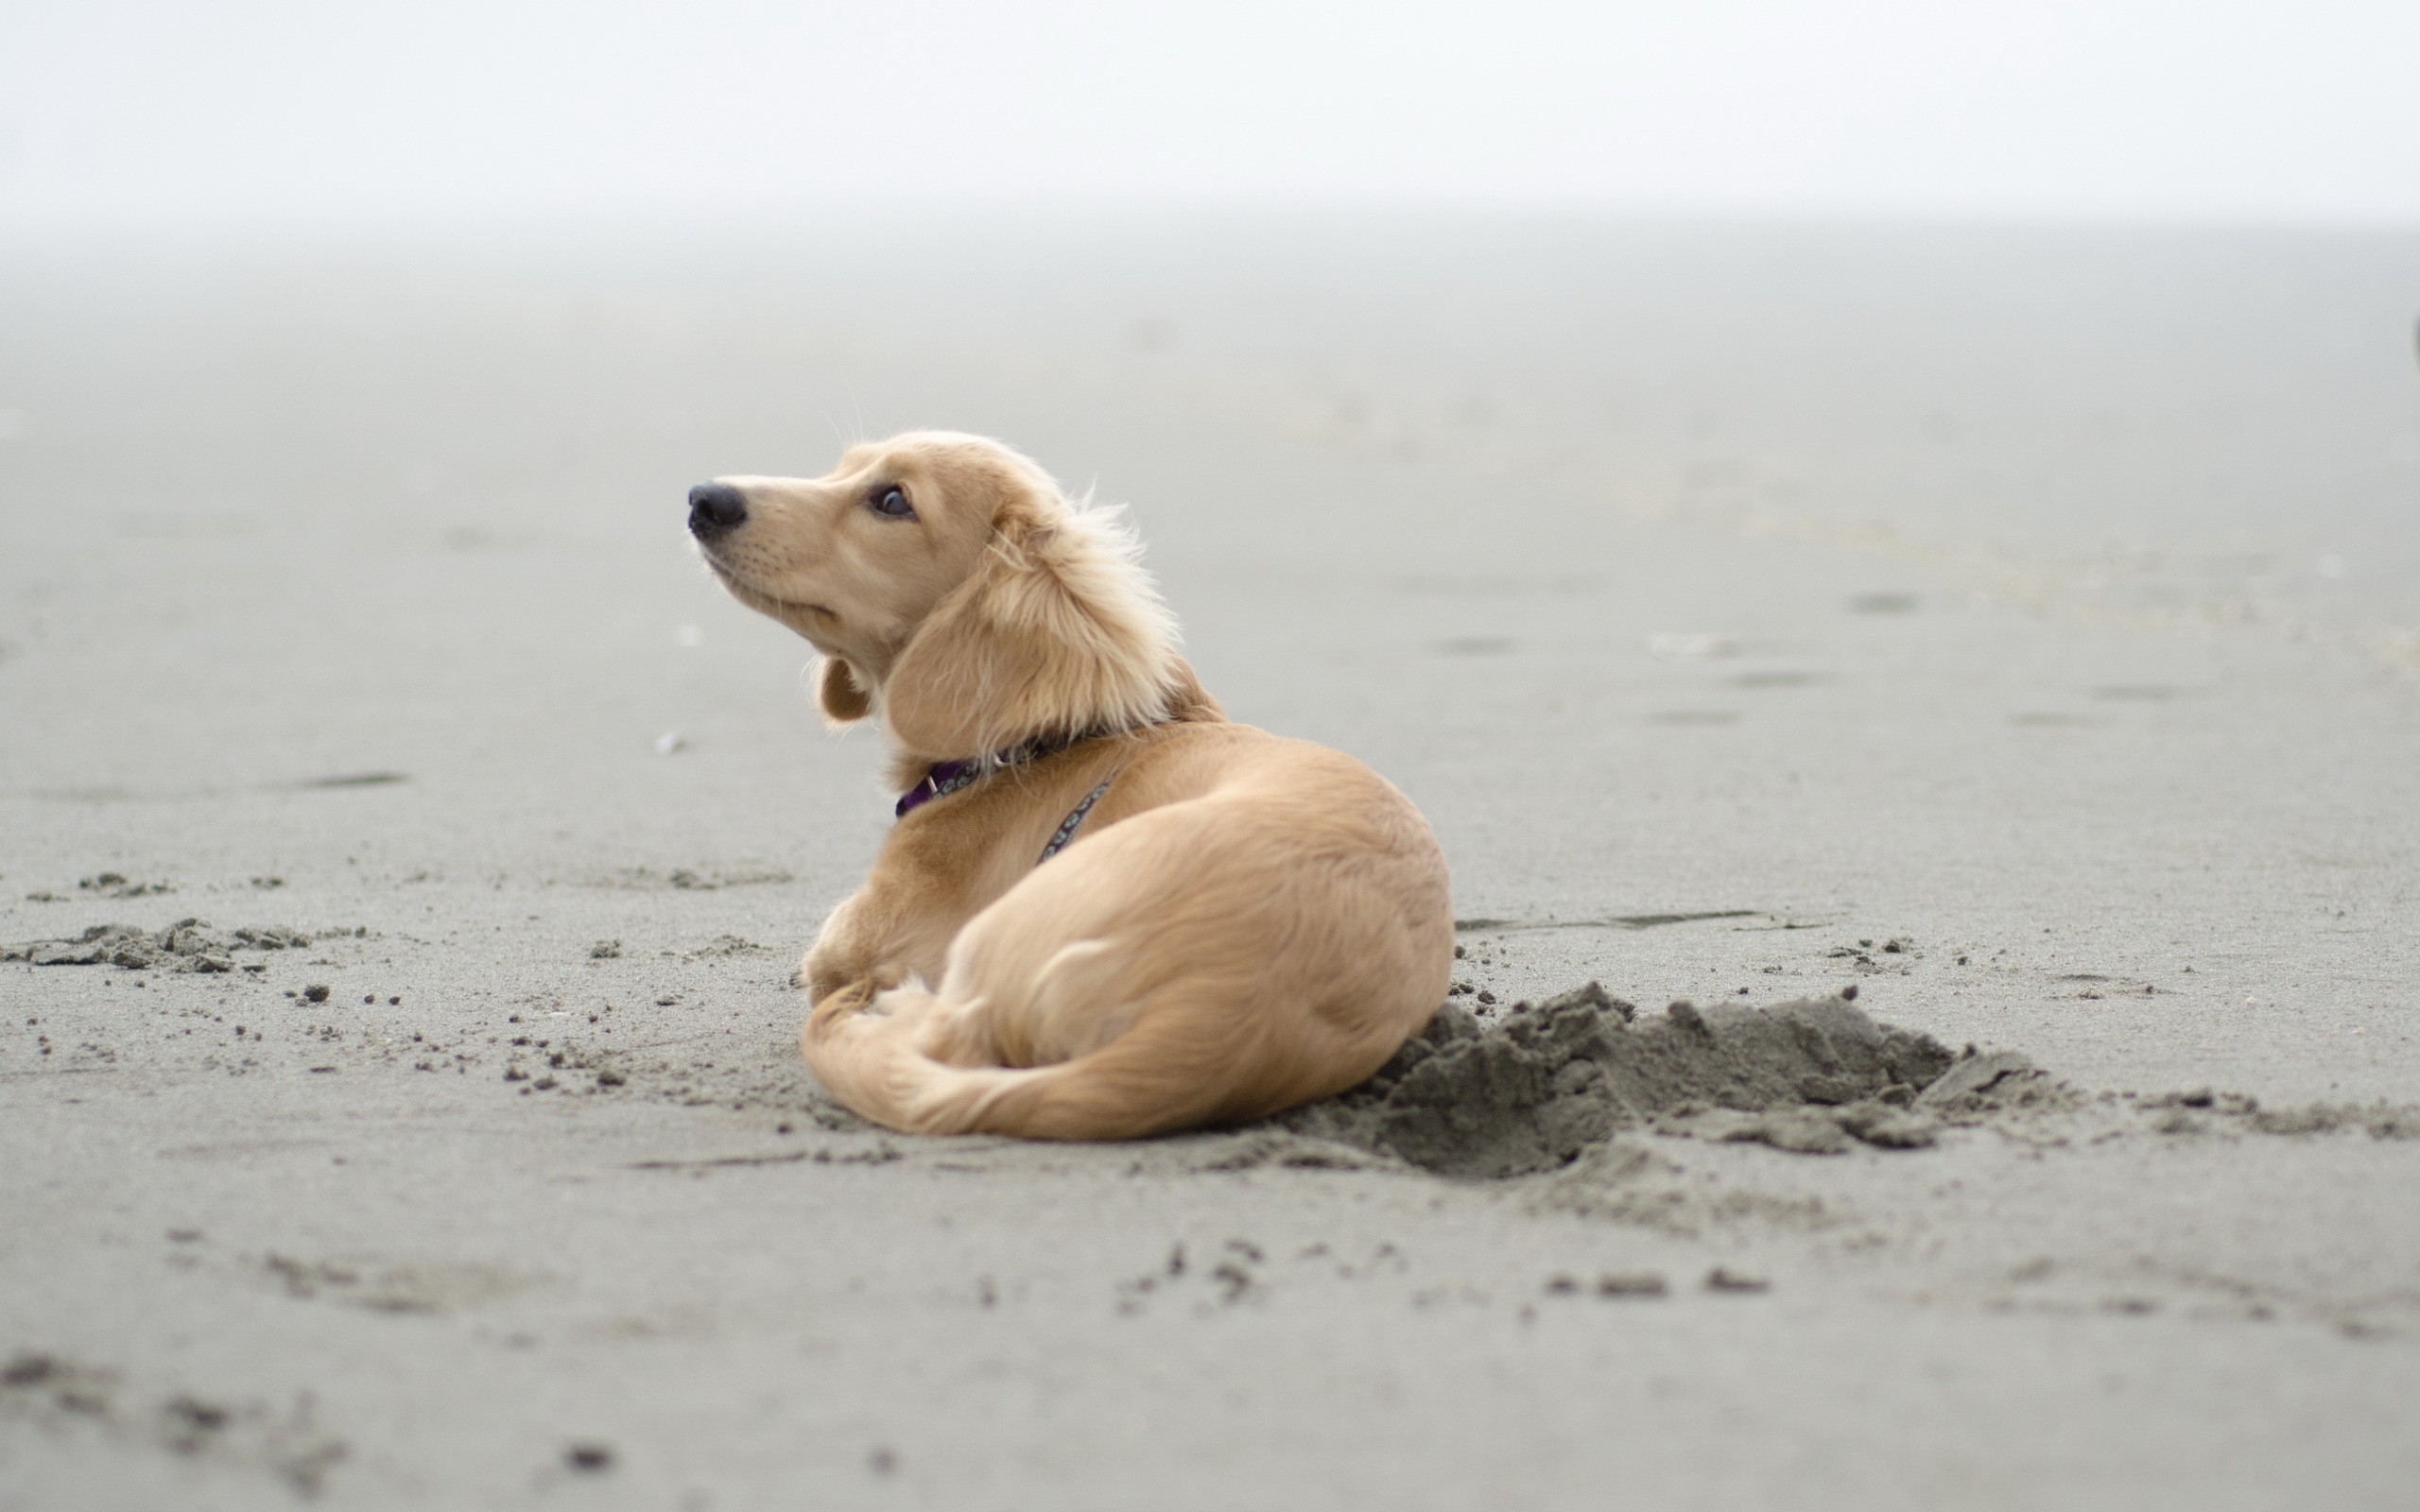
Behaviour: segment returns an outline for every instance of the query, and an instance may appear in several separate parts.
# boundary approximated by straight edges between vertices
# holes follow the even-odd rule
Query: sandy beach
[[[2420,234],[1141,215],[794,225],[731,246],[632,230],[504,242],[0,252],[0,1507],[508,1506],[1159,1508],[2409,1506],[2420,1465]],[[996,434],[1133,515],[1203,681],[1238,719],[1355,752],[1421,804],[1455,868],[1458,1030],[1504,1053],[1553,995],[1599,983],[1580,1013],[1662,1102],[1603,1102],[1558,1058],[1488,1128],[1573,1127],[1491,1170],[1438,1168],[1374,1100],[1255,1128],[1075,1149],[885,1135],[826,1102],[799,1062],[790,970],[890,822],[875,735],[824,731],[801,683],[808,647],[720,594],[683,538],[684,490],[716,473],[821,473],[848,440],[923,424]],[[1824,1048],[1758,1008],[1803,1001],[1830,1015]],[[1939,1062],[1872,1050],[1875,1023],[1931,1040]],[[1754,1108],[1698,1092],[1765,1075]]]

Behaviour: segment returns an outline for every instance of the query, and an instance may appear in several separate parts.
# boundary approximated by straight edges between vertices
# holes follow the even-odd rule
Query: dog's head
[[[1037,464],[985,438],[945,433],[913,433],[848,450],[831,474],[813,480],[735,476],[700,485],[689,492],[689,529],[706,563],[737,599],[799,632],[823,654],[817,693],[826,717],[846,724],[877,712],[908,753],[936,759],[984,755],[1027,740],[1134,727],[1170,716],[1192,678],[1174,649],[1174,627],[1141,565],[1133,538],[1100,510],[1069,501]]]

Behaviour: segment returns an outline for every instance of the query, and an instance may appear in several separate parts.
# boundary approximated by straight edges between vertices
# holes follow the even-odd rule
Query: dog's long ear
[[[837,727],[855,723],[866,717],[872,712],[872,696],[866,692],[846,662],[837,657],[824,657],[818,667],[816,684],[817,701],[827,722]]]
[[[1052,497],[1016,500],[1001,515],[979,566],[920,626],[883,681],[882,707],[887,725],[908,752],[936,758],[979,757],[1028,740],[1135,727],[1164,718],[1182,665],[1174,650],[1174,626],[1139,561],[1137,542],[1104,511]]]

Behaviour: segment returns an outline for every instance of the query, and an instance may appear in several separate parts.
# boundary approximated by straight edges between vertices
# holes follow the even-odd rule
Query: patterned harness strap
[[[1113,772],[1090,792],[1062,822],[1037,859],[1037,866],[1048,860],[1070,843],[1096,803],[1108,790],[1115,781],[1116,773]]]

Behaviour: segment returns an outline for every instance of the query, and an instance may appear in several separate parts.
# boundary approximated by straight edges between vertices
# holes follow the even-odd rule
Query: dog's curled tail
[[[1237,1077],[1219,1074],[1223,1048],[1204,1032],[1208,1019],[1166,1008],[1142,1015],[1107,1043],[1066,1060],[1034,1067],[960,1066],[937,1058],[925,1050],[931,1020],[945,1005],[918,987],[883,991],[873,1012],[836,995],[812,1013],[800,1039],[808,1066],[836,1099],[863,1117],[900,1131],[935,1134],[983,1133],[1063,1141],[1100,1141],[1140,1138],[1224,1118],[1253,1116],[1267,1108],[1234,1106]]]

